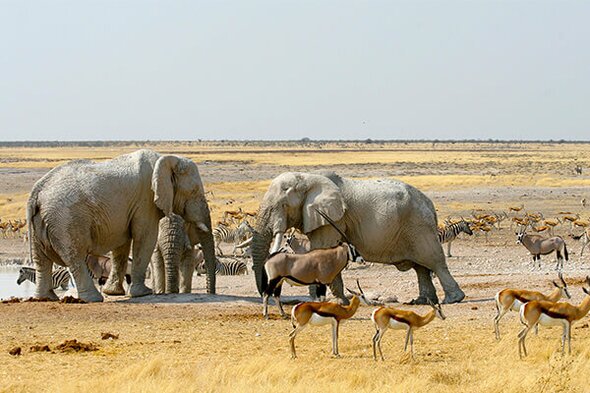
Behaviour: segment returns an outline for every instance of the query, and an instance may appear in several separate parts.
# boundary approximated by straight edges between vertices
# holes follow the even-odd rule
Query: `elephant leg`
[[[157,231],[152,231],[154,232],[143,233],[143,236],[139,237],[133,239],[133,259],[131,277],[131,283],[129,292],[131,297],[138,297],[152,294],[152,290],[145,285],[145,280],[146,272],[157,238]],[[139,228],[137,232],[141,233]]]
[[[51,300],[59,300],[52,288],[52,272],[53,262],[41,252],[36,252],[35,248],[33,248],[33,258],[36,270],[36,281],[35,298],[47,298]]]
[[[161,294],[165,293],[165,269],[164,262],[163,258],[159,249],[155,249],[153,253],[151,258],[152,278],[152,287],[155,294]]]
[[[428,304],[428,300],[434,303],[438,303],[438,299],[435,288],[432,281],[430,270],[423,266],[416,264],[412,267],[416,272],[418,280],[419,288],[419,298],[414,299],[409,303],[414,304]]]
[[[308,287],[308,291],[310,296],[313,301],[315,301],[319,299],[319,286],[314,284],[315,285],[309,285]]]
[[[86,255],[78,255],[70,258],[66,261],[75,281],[79,298],[87,302],[103,302],[103,297],[102,295],[95,286],[86,263]]]
[[[180,274],[180,293],[191,293],[192,289],[192,283],[193,273],[195,270],[196,261],[192,250],[188,251],[183,259],[181,259]]]
[[[344,305],[348,305],[349,301],[346,297],[344,293],[344,286],[341,274],[340,272],[329,286],[331,291],[333,295],[339,299],[340,299],[340,303]]]
[[[112,263],[111,264],[111,271],[109,272],[109,276],[105,285],[103,288],[103,293],[114,296],[125,295],[125,291],[123,284],[125,277],[131,242],[127,242],[127,243],[111,252]]]
[[[437,275],[445,294],[444,303],[453,303],[460,302],[466,296],[450,273],[442,247],[434,246],[415,261],[424,267],[428,270],[432,270]],[[437,300],[435,291],[431,280],[431,276],[420,272],[417,270],[419,284],[420,286],[420,298],[428,297],[433,301]],[[434,293],[433,297],[427,296],[426,293]]]
[[[447,304],[460,302],[464,299],[465,295],[454,278],[453,278],[448,269],[448,268],[445,262],[442,266],[439,265],[435,272],[443,289],[445,293],[445,297],[443,303]]]

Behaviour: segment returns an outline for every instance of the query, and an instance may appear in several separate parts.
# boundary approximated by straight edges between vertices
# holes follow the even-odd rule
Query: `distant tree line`
[[[287,146],[304,145],[341,144],[368,144],[379,145],[396,144],[431,143],[434,147],[437,144],[452,144],[461,143],[484,144],[589,144],[590,140],[586,141],[552,140],[509,140],[489,139],[485,140],[471,139],[460,140],[416,139],[379,140],[370,138],[359,140],[314,140],[307,137],[298,140],[209,140],[177,141],[172,140],[166,141],[108,141],[110,140],[101,141],[0,141],[0,147],[130,147],[145,147],[164,144],[171,144],[185,146],[192,146],[217,144],[229,146]]]

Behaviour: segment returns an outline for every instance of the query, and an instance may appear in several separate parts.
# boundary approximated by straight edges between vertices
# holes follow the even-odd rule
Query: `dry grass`
[[[142,305],[80,305],[34,304],[0,305],[5,318],[0,324],[0,338],[4,345],[0,358],[4,366],[0,371],[0,391],[57,391],[66,392],[103,390],[107,385],[111,391],[164,392],[192,392],[275,391],[307,392],[311,390],[369,392],[387,390],[397,392],[433,391],[526,392],[586,392],[590,362],[590,328],[573,329],[573,352],[571,356],[560,356],[559,328],[542,329],[538,337],[531,335],[528,340],[529,358],[519,361],[515,337],[519,327],[514,314],[504,319],[502,342],[494,341],[491,321],[493,307],[490,303],[468,312],[469,304],[446,307],[447,321],[436,320],[415,334],[416,361],[402,353],[403,331],[389,331],[382,342],[386,362],[372,361],[371,338],[375,330],[368,318],[371,308],[361,307],[356,320],[349,321],[341,328],[340,359],[330,358],[330,328],[307,329],[297,337],[298,359],[290,361],[287,338],[291,323],[283,320],[264,321],[259,315],[259,306],[246,304]],[[51,348],[69,338],[98,344],[100,350],[89,353],[29,353],[28,346],[36,344],[49,344]],[[119,334],[120,340],[100,341],[100,334],[103,330]],[[24,355],[16,359],[7,354],[8,349],[17,345],[23,347]]]
[[[381,145],[350,143],[338,143],[315,145],[280,144],[264,146],[253,145],[246,143],[228,143],[204,142],[190,146],[181,144],[159,143],[125,146],[106,147],[0,148],[0,167],[41,167],[50,168],[69,160],[85,158],[96,160],[104,160],[142,148],[149,148],[166,153],[183,155],[199,162],[206,161],[240,161],[252,164],[297,165],[305,166],[326,165],[338,163],[352,164],[427,163],[446,163],[469,164],[485,166],[490,165],[522,165],[527,166],[552,165],[567,165],[573,168],[572,164],[577,161],[582,162],[590,160],[590,152],[585,144],[478,144],[468,143],[440,144],[433,149],[431,144],[421,143],[405,144],[393,143]]]
[[[246,142],[227,143],[211,142],[189,144],[155,143],[147,146],[160,152],[185,155],[198,163],[206,161],[237,163],[230,169],[247,177],[249,172],[265,165],[295,165],[316,168],[333,165],[396,164],[403,169],[405,164],[418,165],[424,173],[437,173],[430,175],[396,176],[401,179],[425,191],[466,189],[480,187],[536,186],[543,187],[590,187],[590,177],[574,177],[571,173],[575,162],[590,162],[590,152],[585,144],[487,144],[467,143],[439,144],[434,148],[428,143],[405,144],[401,143],[377,144],[347,143],[315,144],[303,145],[278,143],[274,145],[253,144]],[[72,159],[86,158],[96,160],[105,160],[146,146],[138,144],[130,146],[100,147],[22,148],[0,148],[0,167],[13,168],[51,168]],[[214,194],[209,196],[213,220],[220,220],[223,211],[240,208],[254,212],[266,189],[270,180],[219,182],[205,178],[206,189]],[[24,218],[27,194],[0,190],[0,217],[7,219]],[[457,165],[470,168],[470,173],[449,173],[439,172],[447,165]],[[450,209],[460,210],[466,206],[448,205]],[[526,168],[535,168],[530,175]]]

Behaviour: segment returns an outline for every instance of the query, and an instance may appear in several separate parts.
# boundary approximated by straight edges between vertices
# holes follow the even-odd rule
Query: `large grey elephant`
[[[190,293],[192,289],[192,278],[198,259],[197,254],[202,251],[196,250],[194,246],[200,242],[198,235],[189,224],[185,224],[185,222],[179,215],[173,214],[160,219],[158,239],[152,257],[151,262],[153,274],[153,286],[154,292],[158,294],[165,293]]]
[[[333,247],[342,237],[315,209],[325,212],[345,234],[356,247],[365,260],[395,265],[400,270],[405,271],[413,268],[417,274],[419,286],[419,297],[413,302],[423,304],[430,300],[436,303],[438,300],[431,276],[431,270],[437,275],[444,289],[446,303],[460,302],[465,295],[448,270],[444,254],[437,237],[437,217],[432,201],[414,187],[399,181],[391,180],[354,180],[342,178],[333,172],[312,174],[306,173],[288,172],[280,175],[273,180],[261,203],[255,232],[252,243],[252,253],[258,291],[262,292],[262,280],[266,280],[263,265],[270,252],[276,252],[280,246],[285,231],[292,227],[299,229],[310,239],[312,248]],[[331,286],[332,292],[346,303],[340,274]]]
[[[31,258],[35,263],[37,274],[36,297],[57,299],[51,287],[51,262],[70,268],[76,282],[80,299],[91,302],[102,301],[103,298],[94,285],[85,262],[87,255],[103,255],[111,251],[113,258],[113,268],[102,292],[111,295],[124,295],[123,280],[131,245],[133,254],[130,295],[134,297],[151,294],[152,290],[145,285],[145,273],[157,239],[159,221],[164,215],[179,214],[193,226],[201,241],[207,264],[207,288],[209,293],[215,293],[215,259],[210,214],[198,168],[190,159],[172,155],[162,155],[150,150],[141,150],[99,163],[83,160],[74,161],[54,168],[34,185],[27,206],[27,217],[29,225]]]

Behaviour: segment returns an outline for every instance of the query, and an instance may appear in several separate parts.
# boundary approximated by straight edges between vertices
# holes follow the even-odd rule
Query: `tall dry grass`
[[[560,355],[560,328],[541,328],[538,338],[532,334],[528,338],[529,357],[521,361],[517,355],[516,334],[521,327],[514,313],[502,321],[503,340],[495,342],[491,320],[493,313],[492,303],[482,303],[476,311],[468,304],[446,306],[447,321],[436,320],[415,333],[415,362],[402,352],[404,332],[389,330],[383,340],[384,362],[372,360],[371,340],[374,330],[368,317],[372,308],[362,306],[356,318],[341,327],[340,350],[342,358],[336,360],[330,356],[330,327],[303,330],[296,339],[299,359],[289,360],[288,337],[290,322],[283,320],[261,320],[259,306],[199,304],[188,306],[161,305],[154,308],[147,305],[121,310],[118,305],[93,305],[71,311],[62,305],[40,321],[31,321],[37,336],[31,339],[31,332],[20,338],[11,338],[8,342],[57,342],[67,337],[96,341],[97,332],[107,329],[121,334],[121,340],[99,343],[100,351],[86,354],[26,354],[19,358],[11,358],[4,352],[0,357],[4,365],[0,373],[0,390],[13,392],[46,391],[72,392],[104,390],[115,392],[276,392],[343,391],[366,392],[383,391],[406,392],[446,391],[451,392],[587,392],[590,369],[590,328],[573,329],[573,355]],[[81,317],[78,312],[89,312]],[[587,319],[576,326],[587,324]]]

